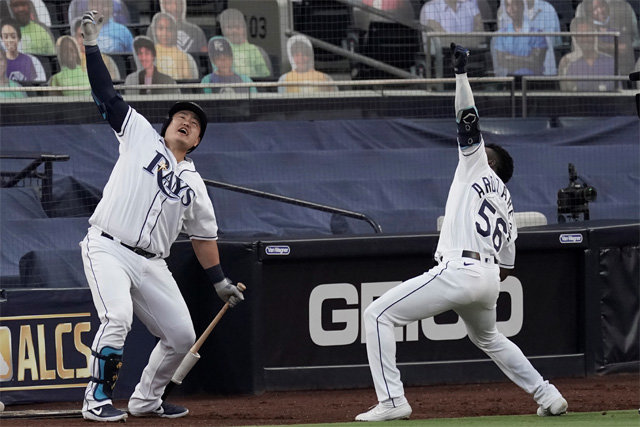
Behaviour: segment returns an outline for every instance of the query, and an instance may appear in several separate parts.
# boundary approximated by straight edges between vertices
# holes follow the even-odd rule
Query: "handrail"
[[[305,34],[297,31],[287,31],[286,34],[289,37],[296,35],[304,35],[312,44],[314,46],[349,59],[356,62],[362,63],[396,76],[409,79],[415,78],[416,76],[406,71],[377,60],[350,51]]]
[[[628,81],[628,78],[624,76],[604,76],[584,75],[580,76],[522,76],[522,91],[521,95],[522,101],[522,117],[526,118],[528,113],[527,108],[527,100],[528,94],[527,83],[530,81],[585,81]],[[602,94],[602,92],[587,92],[591,95],[596,94]],[[562,93],[576,95],[576,92],[560,92]]]
[[[252,87],[261,88],[268,88],[294,86],[372,86],[398,85],[444,83],[455,83],[454,77],[426,79],[412,74],[412,79],[392,79],[348,80],[337,80],[329,82],[323,81],[277,82],[262,82],[214,83],[200,83],[168,84],[115,84],[113,88],[117,90],[138,89],[194,89],[217,88],[248,88]],[[52,88],[51,86],[25,86],[21,87],[0,87],[0,92],[45,92],[67,90],[85,91],[90,90],[91,86],[65,86]],[[503,77],[469,77],[469,82],[509,82],[513,80],[513,75]],[[192,96],[194,94],[166,94],[162,97],[172,100],[178,95]],[[64,96],[56,96],[52,98],[64,99]],[[144,96],[151,97],[160,95],[149,94]],[[91,99],[91,95],[86,95],[86,99]],[[72,102],[77,102],[76,98]]]
[[[289,197],[250,188],[208,179],[202,179],[207,186],[212,186],[267,199],[273,200],[298,206],[349,217],[359,220],[366,221],[373,228],[375,233],[377,234],[382,232],[382,228],[376,221],[364,214],[347,210]]]
[[[386,97],[390,91],[385,86],[399,86],[416,85],[412,93],[423,96],[442,96],[453,95],[453,92],[431,92],[428,86],[446,83],[455,83],[455,77],[425,79],[415,76],[411,79],[379,79],[351,81],[347,80],[338,80],[330,82],[272,82],[230,83],[196,83],[182,84],[178,87],[185,89],[194,89],[236,87],[249,87],[272,88],[282,86],[334,86],[361,87],[370,86],[367,91],[351,90],[308,95],[314,97],[332,98],[347,97]],[[286,99],[290,96],[286,94],[267,92],[227,95],[197,93],[124,95],[124,99],[128,101],[165,101],[188,100],[194,101],[220,99],[256,100],[265,99]],[[0,98],[0,104],[47,103],[78,103],[77,97],[52,96],[39,96],[22,98]],[[512,75],[504,77],[469,77],[470,83],[504,83],[511,86],[508,90],[511,103],[511,116],[515,117],[516,108],[515,79]],[[114,86],[116,90],[137,89],[171,89],[177,86],[173,84],[133,85],[118,84]],[[18,91],[31,92],[47,92],[50,87],[13,87],[1,88],[0,91],[14,92]],[[89,90],[90,86],[76,87],[71,86],[55,88],[59,90]],[[90,95],[86,95],[80,98],[88,102],[93,101]],[[296,94],[294,98],[298,99],[302,95]]]
[[[34,177],[41,180],[41,201],[43,208],[48,215],[51,213],[53,198],[53,167],[52,162],[69,160],[70,156],[66,154],[61,154],[41,153],[21,151],[0,151],[0,159],[23,159],[32,160],[32,162],[18,172],[0,172],[0,188],[10,188],[15,186],[22,180],[28,177],[32,178]],[[40,174],[36,171],[41,164],[44,164],[44,173]],[[7,181],[3,180],[6,175],[9,179]]]
[[[605,31],[601,32],[597,31],[573,31],[564,32],[560,31],[540,32],[502,32],[498,31],[492,32],[483,31],[479,32],[454,32],[432,31],[424,31],[425,36],[424,49],[426,57],[428,73],[426,77],[430,77],[430,65],[431,61],[430,56],[432,39],[436,39],[439,45],[439,37],[492,37],[548,37],[602,36],[614,36],[614,75],[617,75],[618,71],[619,41],[621,34],[619,31]],[[436,60],[441,60],[441,49],[436,49]]]

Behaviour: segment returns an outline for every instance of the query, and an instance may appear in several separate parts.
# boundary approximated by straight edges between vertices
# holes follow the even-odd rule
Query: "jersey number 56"
[[[491,237],[496,252],[499,252],[503,242],[503,235],[507,233],[507,225],[505,221],[502,217],[496,216],[496,209],[488,200],[484,200],[477,214],[483,219],[483,225],[476,221],[476,230],[482,237]]]

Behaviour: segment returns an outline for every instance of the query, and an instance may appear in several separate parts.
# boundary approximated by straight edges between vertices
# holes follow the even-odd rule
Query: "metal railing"
[[[408,79],[416,78],[417,76],[409,72],[374,59],[368,57],[334,45],[300,32],[294,31],[289,31],[285,34],[290,37],[296,35],[304,35],[312,44],[314,46],[330,52],[344,57],[352,61],[362,63],[395,76]]]
[[[352,80],[337,80],[329,82],[313,82],[309,81],[291,82],[212,83],[152,84],[153,85],[135,84],[131,85],[117,84],[113,87],[119,91],[131,90],[194,89],[254,88],[303,87],[366,87],[368,93],[384,94],[386,86],[416,86],[416,91],[426,91],[433,85],[445,83],[455,83],[455,78],[439,78],[425,79],[411,74],[412,79],[390,79]],[[62,87],[40,86],[26,86],[24,87],[0,87],[0,92],[21,92],[32,93],[43,92],[74,91],[81,92],[91,90],[90,86],[66,86]],[[515,80],[513,76],[506,77],[469,77],[470,83],[511,83]],[[293,97],[298,98],[300,94],[290,95],[271,92],[250,93],[231,95],[238,98],[258,98],[265,96]],[[169,94],[161,95],[153,94],[137,95],[150,100],[160,100],[189,97],[200,94],[182,93],[184,94]],[[65,98],[71,98],[69,102],[77,102],[79,97],[67,97],[59,95],[51,95],[46,98],[52,98],[57,102]],[[228,98],[231,94],[207,94],[203,96],[213,99]],[[345,90],[326,94],[327,96],[338,97],[349,95]],[[4,102],[11,103],[22,102],[18,97],[7,100],[0,98],[0,103]],[[87,95],[83,97],[92,101],[91,96]],[[315,93],[312,95],[317,96],[322,94]],[[44,99],[37,99],[41,103]]]
[[[620,76],[522,76],[522,90],[521,94],[522,110],[522,117],[526,118],[528,113],[527,108],[527,101],[532,95],[529,91],[529,82],[549,82],[572,81],[608,81],[625,82],[629,81],[628,77]],[[626,91],[618,89],[611,91],[559,91],[554,91],[551,95],[548,91],[537,92],[534,96],[562,96],[573,97],[586,96],[590,97],[607,96],[629,96],[630,91]]]
[[[382,228],[377,222],[365,214],[334,207],[276,194],[250,188],[208,179],[203,179],[204,183],[208,186],[220,188],[257,197],[276,201],[302,207],[347,217],[367,222],[374,230],[375,234],[382,233]]]
[[[348,99],[355,98],[407,97],[453,97],[455,93],[454,89],[449,90],[437,89],[446,84],[455,85],[455,78],[434,78],[428,79],[415,77],[411,79],[370,80],[319,82],[263,82],[241,83],[187,83],[178,85],[179,89],[204,89],[249,88],[253,87],[273,90],[279,87],[299,86],[306,87],[322,87],[335,86],[348,89],[335,92],[303,92],[291,94],[271,92],[210,94],[200,93],[123,95],[126,101],[162,101],[185,100],[201,101],[214,100],[255,100],[290,99],[295,100],[317,98],[321,99],[340,98]],[[512,76],[506,77],[470,77],[469,81],[473,84],[502,83],[509,89],[499,91],[493,90],[488,91],[474,88],[475,97],[489,96],[493,97],[498,96],[508,98],[510,107],[510,117],[517,117],[518,101],[522,107],[521,117],[528,117],[527,104],[530,97],[554,96],[581,97],[607,97],[630,96],[635,89],[616,88],[612,91],[600,92],[588,92],[537,90],[531,90],[531,83],[538,82],[585,81],[604,81],[627,82],[629,77],[605,75],[606,76],[522,76],[522,90],[516,90],[517,78]],[[81,96],[32,96],[24,98],[0,98],[0,104],[36,104],[94,102],[90,95]],[[77,87],[73,86],[52,88],[47,86],[35,86],[33,87],[14,87],[0,88],[0,92],[49,93],[52,89],[61,90],[89,91],[89,86]],[[114,88],[119,91],[146,89],[176,89],[176,84],[141,85],[118,85]]]
[[[614,75],[618,75],[619,40],[621,33],[617,31],[608,31],[604,32],[594,31],[572,32],[476,32],[438,32],[429,30],[424,32],[424,51],[427,63],[427,70],[430,70],[431,63],[430,61],[432,49],[431,43],[436,39],[435,52],[434,58],[438,66],[442,67],[442,50],[447,47],[442,47],[440,42],[439,37],[453,38],[458,37],[463,37],[467,38],[472,37],[483,37],[487,38],[500,37],[568,37],[591,36],[610,36],[614,37]]]
[[[41,201],[43,208],[47,214],[51,214],[53,199],[53,162],[62,161],[68,161],[70,156],[66,154],[56,154],[35,152],[17,151],[0,151],[0,159],[5,160],[5,165],[7,160],[31,160],[30,163],[19,171],[0,171],[0,188],[8,188],[15,187],[22,181],[26,179],[35,179],[41,182]],[[44,165],[44,171],[39,173],[38,169],[40,165]]]

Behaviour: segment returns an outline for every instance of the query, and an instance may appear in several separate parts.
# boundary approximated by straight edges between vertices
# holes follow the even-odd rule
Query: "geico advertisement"
[[[91,354],[90,345],[93,338],[91,314],[87,313],[49,314],[25,315],[0,317],[0,392],[47,389],[82,387],[86,386],[90,372],[88,367]]]
[[[398,281],[361,283],[360,292],[355,284],[347,283],[328,283],[315,286],[309,296],[309,335],[314,344],[325,347],[350,345],[357,342],[364,343],[365,338],[362,314],[369,304],[389,289],[402,282]],[[430,317],[395,329],[396,341],[417,341],[425,339],[435,341],[460,340],[467,336],[463,320],[457,316],[457,322],[442,324]],[[498,330],[508,337],[514,336],[521,331],[523,323],[523,291],[520,279],[510,275],[501,285],[501,293],[508,293],[511,306],[509,319],[496,322]],[[333,308],[326,311],[326,306],[339,301],[345,308]]]

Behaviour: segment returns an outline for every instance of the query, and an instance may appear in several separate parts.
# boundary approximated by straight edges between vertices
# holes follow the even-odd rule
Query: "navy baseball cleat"
[[[126,421],[127,416],[126,412],[115,408],[112,404],[107,404],[91,409],[82,411],[82,415],[84,419],[94,421],[111,422],[122,421]]]
[[[163,402],[160,407],[153,411],[138,413],[131,412],[131,415],[138,417],[154,417],[173,418],[177,418],[185,416],[189,413],[188,409],[179,405],[172,404],[167,402]]]
[[[454,70],[455,74],[461,74],[466,73],[466,69],[465,69],[470,52],[469,50],[461,46],[451,42],[451,60]]]

